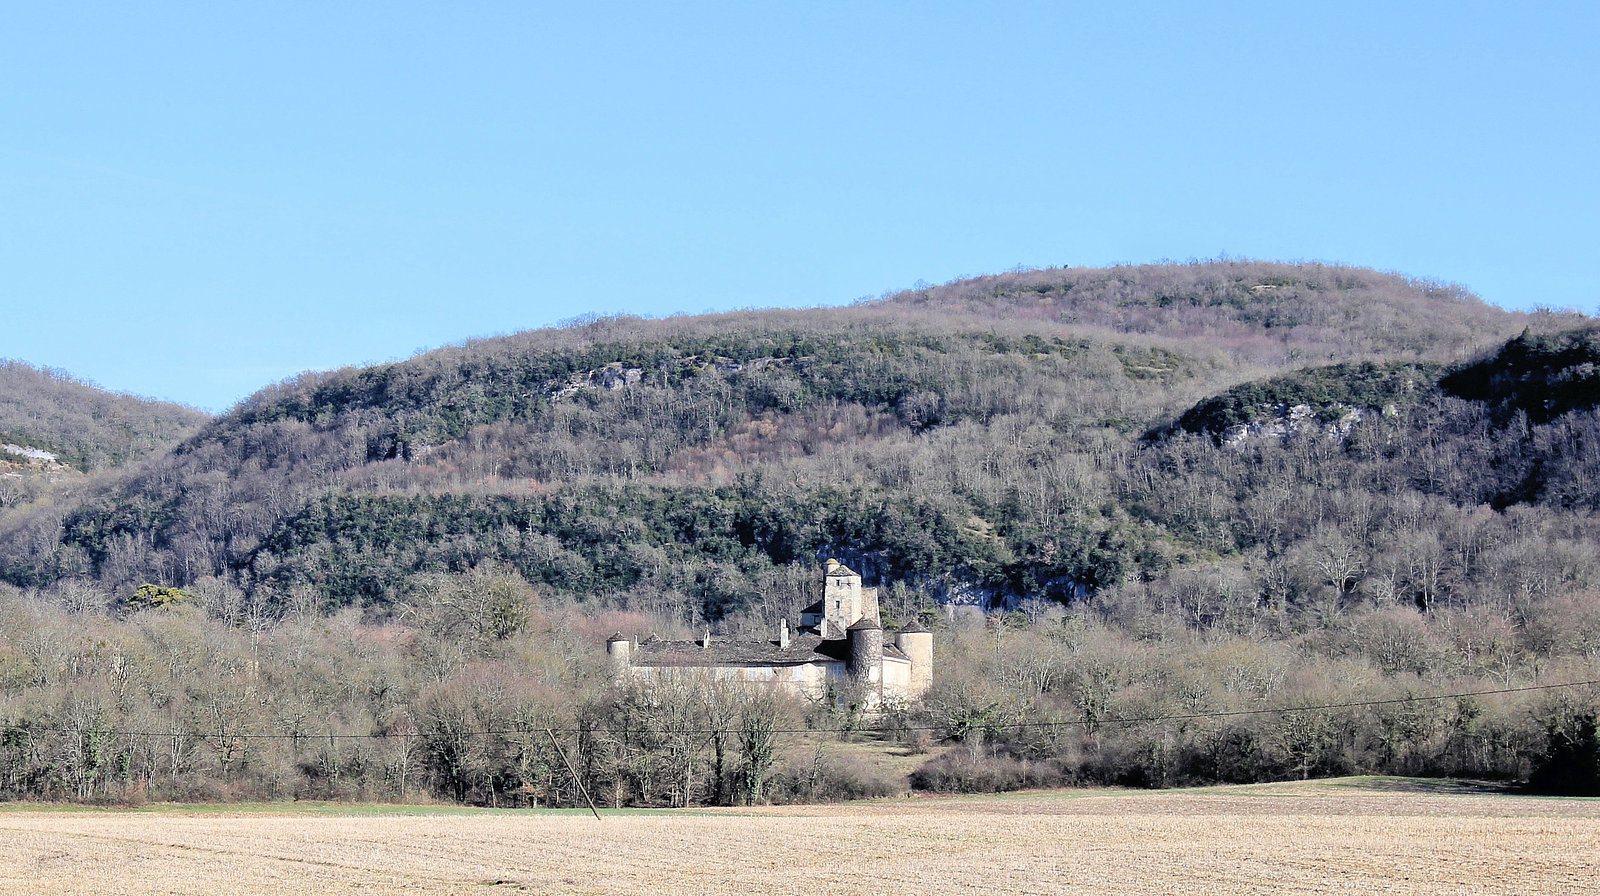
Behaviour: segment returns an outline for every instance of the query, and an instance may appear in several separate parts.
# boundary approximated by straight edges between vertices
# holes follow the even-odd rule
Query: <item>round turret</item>
[[[618,632],[606,641],[606,651],[609,665],[614,676],[618,678],[622,678],[628,675],[631,669],[631,641]]]
[[[864,682],[882,682],[884,632],[876,620],[864,617],[846,630],[849,647],[849,671],[852,677]]]
[[[933,634],[914,620],[896,633],[895,644],[912,663],[906,697],[912,700],[917,700],[924,696],[931,687],[932,679]]]

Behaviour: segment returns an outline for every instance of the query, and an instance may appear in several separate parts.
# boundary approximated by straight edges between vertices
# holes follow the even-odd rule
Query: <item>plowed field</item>
[[[1600,801],[1510,796],[1439,783],[1360,779],[1348,781],[1151,793],[1071,791],[983,798],[917,799],[838,806],[605,815],[503,811],[478,813],[335,811],[54,811],[29,807],[0,810],[0,893],[188,894],[587,893],[781,894],[930,893],[1237,894],[1241,893],[1600,894]]]

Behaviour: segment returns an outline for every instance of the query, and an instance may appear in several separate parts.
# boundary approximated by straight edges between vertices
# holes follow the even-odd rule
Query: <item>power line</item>
[[[1466,692],[1296,706],[1284,706],[1255,709],[1134,717],[1118,717],[1095,720],[1091,723],[1081,720],[1020,723],[993,727],[1034,727],[1080,725],[1143,724],[1159,722],[1274,714],[1285,714],[1311,711],[1451,700],[1475,697],[1586,686],[1600,684],[1600,680],[1580,681]]]
[[[992,731],[1135,725],[1179,721],[1310,712],[1315,711],[1432,702],[1600,685],[1599,679],[1462,692],[1292,706],[1140,716],[985,723],[898,726],[899,731],[945,731],[962,728]],[[211,741],[287,740],[313,742],[335,740],[406,740],[427,736],[417,731],[352,733],[330,732],[241,732],[141,731],[105,728],[23,724],[6,726],[1,730],[34,731],[156,738],[184,737]],[[601,732],[617,735],[617,730],[605,726],[558,728],[534,725],[527,727],[472,731],[441,732],[449,737],[470,738],[532,736],[543,733],[570,735]],[[713,727],[709,728],[671,728],[657,733],[669,736],[739,734],[740,727]],[[820,730],[811,728],[768,728],[768,734],[812,734]]]

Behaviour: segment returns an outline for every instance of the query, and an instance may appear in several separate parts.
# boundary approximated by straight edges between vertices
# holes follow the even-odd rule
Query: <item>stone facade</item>
[[[616,634],[607,643],[608,657],[616,677],[650,681],[687,670],[708,670],[718,679],[777,684],[813,700],[842,699],[855,694],[869,710],[920,700],[933,681],[932,634],[914,623],[887,638],[879,623],[877,590],[863,587],[860,576],[835,560],[829,560],[824,571],[824,598],[801,611],[799,628],[791,635],[787,620],[780,621],[775,640],[739,641],[712,638],[708,630],[701,640],[671,641],[653,638],[637,641]]]

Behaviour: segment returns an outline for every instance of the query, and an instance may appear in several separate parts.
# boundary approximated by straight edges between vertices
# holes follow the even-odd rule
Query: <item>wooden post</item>
[[[546,732],[559,756],[572,775],[575,783],[589,806],[596,819],[601,820],[597,808],[583,783],[581,778],[571,764],[556,738],[551,729],[547,727]]]

